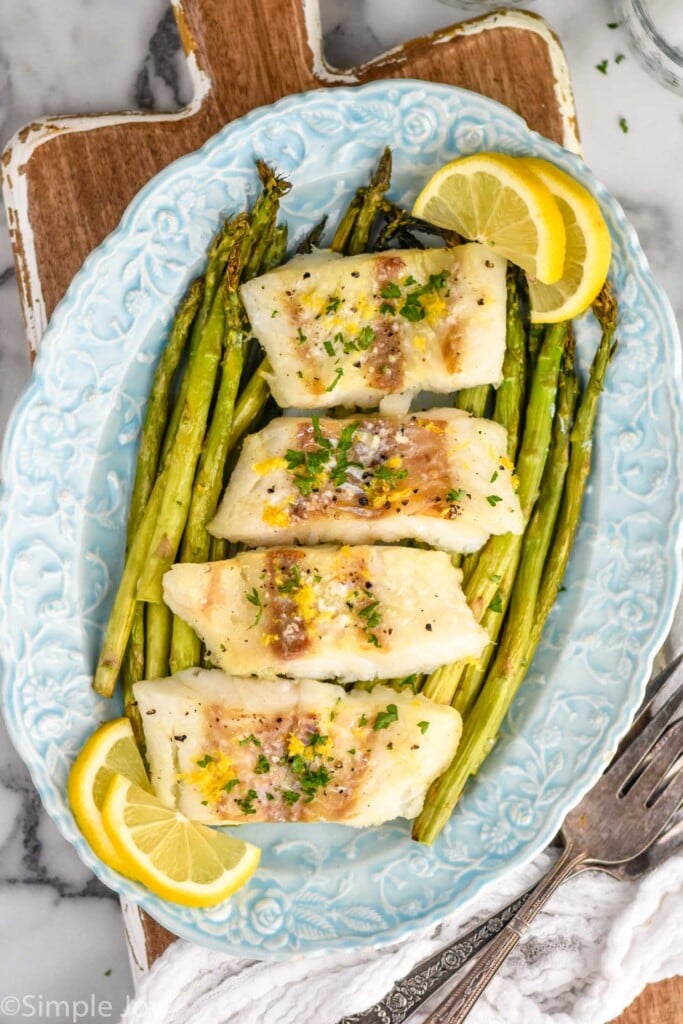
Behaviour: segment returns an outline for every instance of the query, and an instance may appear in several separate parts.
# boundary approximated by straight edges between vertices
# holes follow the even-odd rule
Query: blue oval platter
[[[84,262],[44,335],[32,379],[14,412],[6,437],[0,513],[2,700],[9,731],[53,820],[98,877],[125,898],[136,901],[169,930],[189,940],[244,957],[281,958],[391,943],[441,919],[539,851],[601,771],[639,703],[656,653],[669,628],[679,589],[682,508],[680,343],[668,300],[653,279],[636,236],[619,205],[579,159],[530,131],[516,114],[478,95],[446,86],[411,81],[390,81],[290,97],[232,123],[200,149],[165,168],[132,202],[117,230]],[[360,831],[334,825],[245,825],[243,833],[263,848],[261,865],[251,882],[226,903],[212,910],[189,909],[165,902],[97,860],[74,823],[65,795],[69,768],[85,739],[99,723],[122,712],[119,703],[96,696],[90,680],[122,562],[126,517],[141,422],[153,370],[176,307],[188,284],[202,270],[208,245],[225,215],[249,207],[258,189],[253,160],[263,157],[294,183],[281,208],[293,244],[326,212],[332,225],[354,189],[365,181],[386,143],[394,152],[393,199],[409,206],[426,179],[445,161],[485,149],[540,156],[554,162],[590,188],[600,203],[614,242],[611,276],[620,307],[619,344],[600,407],[593,471],[568,574],[530,672],[508,717],[500,740],[433,849],[412,842],[408,821]],[[599,333],[590,315],[578,324],[578,361],[585,375]]]

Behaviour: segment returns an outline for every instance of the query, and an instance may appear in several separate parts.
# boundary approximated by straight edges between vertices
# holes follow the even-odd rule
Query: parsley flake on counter
[[[612,23],[607,23],[607,27],[612,30],[618,28],[619,23],[617,22],[610,22]]]
[[[599,63],[595,66],[598,71],[607,76],[608,59],[604,59]]]
[[[615,64],[619,64],[625,59],[625,55],[623,53],[619,53],[615,56],[614,60]]]
[[[629,129],[628,123],[625,117],[622,116],[619,120],[619,125],[621,129],[624,134],[628,133]]]
[[[384,712],[378,712],[373,725],[373,730],[376,731],[387,728],[394,722],[398,720],[398,710],[396,704],[388,704]]]

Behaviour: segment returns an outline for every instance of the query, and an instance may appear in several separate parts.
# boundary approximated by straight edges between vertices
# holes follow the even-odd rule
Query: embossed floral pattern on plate
[[[680,346],[669,304],[654,280],[622,209],[579,160],[531,132],[512,112],[477,95],[439,85],[402,81],[309,93],[252,113],[161,173],[134,199],[120,226],[84,264],[45,333],[31,383],[13,415],[4,452],[0,539],[3,566],[0,638],[4,668],[2,703],[12,738],[29,766],[46,808],[86,863],[112,888],[143,905],[162,924],[185,938],[248,957],[281,957],[392,942],[446,915],[548,842],[562,818],[599,773],[638,702],[656,650],[666,634],[679,588],[681,515]],[[620,350],[610,370],[599,419],[595,467],[570,570],[530,674],[507,720],[501,740],[433,850],[415,845],[405,821],[358,833],[339,826],[249,826],[244,833],[263,846],[262,866],[250,884],[226,904],[210,911],[181,908],[164,902],[109,870],[94,857],[73,822],[65,797],[68,767],[94,725],[121,711],[91,691],[90,677],[123,555],[124,526],[139,428],[154,362],[180,296],[201,267],[210,238],[227,212],[243,208],[256,192],[255,156],[273,162],[296,185],[283,204],[294,242],[327,211],[332,222],[388,141],[395,150],[394,198],[409,203],[427,175],[445,160],[484,148],[539,155],[555,161],[594,189],[609,223],[614,245],[613,279],[621,301]],[[589,318],[579,325],[579,359],[585,371],[597,336]]]

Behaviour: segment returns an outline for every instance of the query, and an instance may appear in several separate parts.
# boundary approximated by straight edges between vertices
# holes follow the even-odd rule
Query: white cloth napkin
[[[636,882],[620,882],[596,873],[581,875],[561,887],[470,1015],[470,1024],[604,1024],[619,1014],[647,984],[683,972],[683,856],[674,858]],[[513,872],[466,911],[450,918],[438,928],[386,949],[280,962],[243,960],[180,941],[172,945],[141,982],[138,993],[122,1017],[122,1024],[334,1024],[342,1017],[362,1011],[380,999],[414,965],[511,901],[541,876],[552,860],[545,852],[530,865]],[[418,1024],[444,995],[444,990],[410,1020]]]

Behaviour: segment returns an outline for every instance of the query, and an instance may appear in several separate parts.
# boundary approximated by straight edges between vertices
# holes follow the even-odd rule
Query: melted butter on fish
[[[450,249],[403,250],[341,258],[334,255],[299,258],[242,286],[241,295],[253,329],[268,355],[274,371],[269,381],[275,399],[281,407],[322,408],[343,404],[366,408],[376,406],[388,396],[404,395],[404,409],[419,390],[446,393],[476,385],[501,382],[505,341],[506,293],[506,262],[475,242]]]
[[[486,631],[476,623],[461,591],[461,572],[454,568],[447,553],[389,546],[359,547],[278,548],[238,554],[234,559],[206,564],[178,563],[164,576],[164,598],[169,607],[193,627],[207,646],[212,663],[240,675],[283,675],[348,680],[401,677],[429,671],[449,662],[480,656],[488,640]]]
[[[452,409],[433,409],[428,412],[401,417],[361,415],[343,420],[291,417],[276,419],[261,431],[246,438],[238,463],[209,530],[214,534],[251,545],[333,542],[356,544],[417,539],[447,551],[466,552],[478,549],[493,534],[522,533],[522,517],[513,479],[514,468],[506,455],[507,437],[501,425]]]
[[[445,770],[456,752],[461,730],[460,715],[449,706],[438,705],[423,697],[377,685],[372,692],[346,691],[341,687],[308,680],[257,680],[228,676],[222,672],[188,669],[169,679],[137,683],[134,690],[143,723],[152,784],[160,800],[194,819],[210,824],[240,824],[263,821],[331,821],[359,827],[379,824],[397,817],[413,818],[420,812],[429,784]]]

